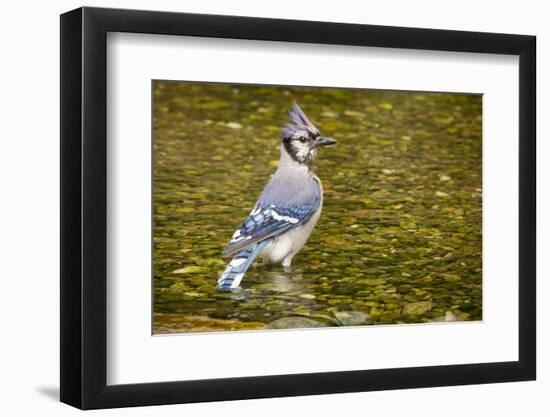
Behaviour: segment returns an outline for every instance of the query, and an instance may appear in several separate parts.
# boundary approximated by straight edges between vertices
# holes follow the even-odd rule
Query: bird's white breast
[[[321,188],[320,193],[320,201],[319,206],[315,213],[309,218],[307,222],[292,229],[276,237],[269,243],[266,246],[260,254],[261,257],[270,262],[280,262],[287,258],[291,258],[300,251],[307,241],[313,230],[321,214],[323,202],[323,191],[320,181],[315,177],[316,180]]]

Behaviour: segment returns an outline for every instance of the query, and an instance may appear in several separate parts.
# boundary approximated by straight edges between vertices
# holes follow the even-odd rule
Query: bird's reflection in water
[[[266,271],[261,274],[267,289],[269,288],[273,291],[281,293],[296,292],[300,291],[303,287],[302,280],[302,273],[296,273],[279,271]]]
[[[248,284],[239,289],[231,291],[230,296],[233,301],[260,302],[275,296],[285,299],[288,297],[293,298],[305,290],[305,285],[302,273],[296,270],[293,272],[284,272],[279,266],[269,265],[270,266],[261,265],[251,274],[249,279]]]

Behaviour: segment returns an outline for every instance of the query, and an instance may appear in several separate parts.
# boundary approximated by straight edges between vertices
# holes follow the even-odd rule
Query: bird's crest
[[[287,123],[283,128],[282,135],[283,140],[290,140],[297,137],[306,135],[309,136],[314,137],[319,135],[319,130],[315,127],[296,102],[293,102],[292,107],[288,112],[289,118],[291,119],[291,123]]]

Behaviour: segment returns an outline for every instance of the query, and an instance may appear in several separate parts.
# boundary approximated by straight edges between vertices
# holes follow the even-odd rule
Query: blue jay
[[[337,143],[334,139],[323,137],[295,102],[288,112],[291,122],[283,126],[279,166],[264,189],[249,215],[233,235],[223,252],[225,256],[234,256],[218,280],[218,290],[227,291],[239,288],[243,276],[255,258],[259,256],[270,262],[280,262],[286,271],[290,270],[292,258],[299,252],[306,242],[319,218],[322,209],[323,191],[320,180],[312,171],[312,165],[319,147]]]

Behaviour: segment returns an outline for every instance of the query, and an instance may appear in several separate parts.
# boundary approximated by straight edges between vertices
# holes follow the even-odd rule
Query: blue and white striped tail
[[[229,291],[239,287],[241,281],[245,273],[251,264],[267,243],[266,241],[262,241],[238,252],[235,255],[218,280],[218,290],[223,291]]]

